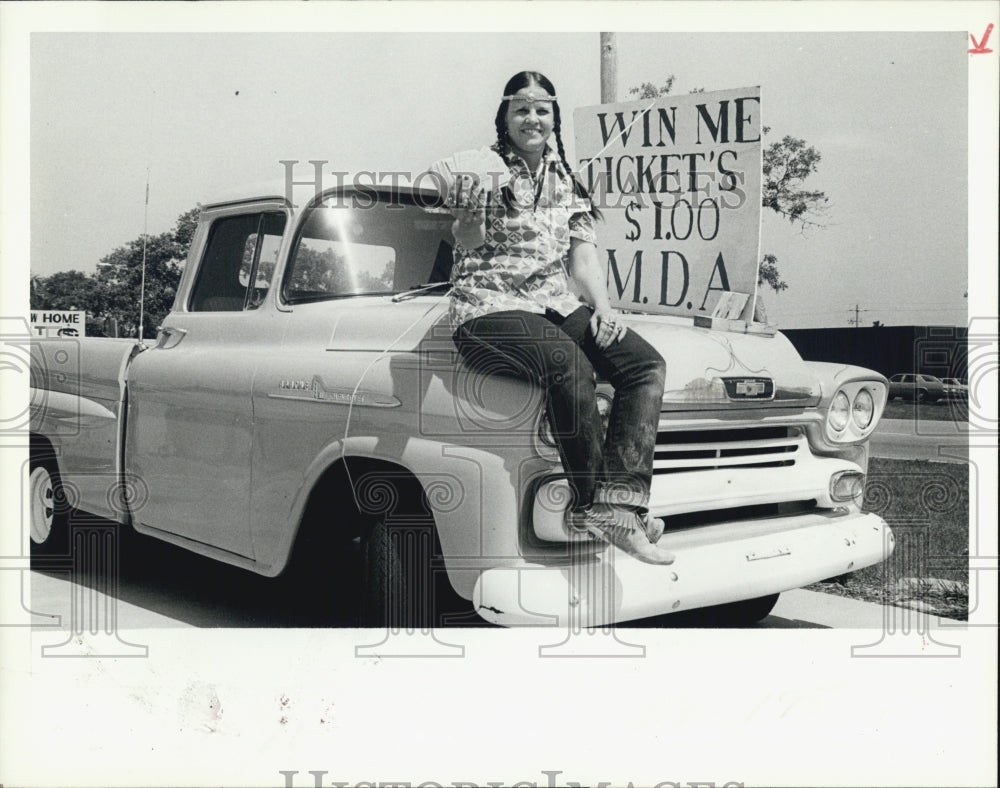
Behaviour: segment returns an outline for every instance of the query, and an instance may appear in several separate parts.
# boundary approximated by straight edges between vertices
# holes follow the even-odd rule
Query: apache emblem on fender
[[[355,405],[375,407],[398,407],[401,403],[396,397],[371,391],[341,387],[328,387],[319,375],[314,375],[311,381],[299,379],[281,379],[276,390],[270,391],[267,396],[271,398],[326,402],[333,404]]]
[[[757,400],[774,398],[774,384],[772,378],[758,377],[728,377],[723,379],[727,396],[731,399],[752,399]]]

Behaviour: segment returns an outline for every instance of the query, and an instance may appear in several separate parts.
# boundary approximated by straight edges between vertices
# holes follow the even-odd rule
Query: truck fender
[[[302,483],[289,508],[286,524],[269,560],[263,556],[259,568],[262,574],[274,577],[285,569],[303,529],[309,527],[310,504],[316,505],[319,496],[338,495],[337,506],[349,507],[351,515],[362,516],[374,514],[378,507],[388,505],[385,499],[395,478],[403,487],[415,481],[428,504],[427,513],[432,517],[445,556],[517,555],[517,534],[508,530],[503,534],[484,528],[485,511],[497,522],[519,522],[516,485],[497,484],[496,480],[510,475],[502,457],[484,450],[417,439],[408,441],[402,454],[390,457],[379,451],[379,438],[356,436],[329,443],[311,462],[304,473]],[[457,582],[449,567],[449,575],[460,594],[467,583]],[[495,482],[487,488],[484,478],[492,478]],[[395,505],[412,505],[417,502],[407,501]],[[494,544],[501,537],[506,544]],[[472,579],[467,590],[471,595]]]

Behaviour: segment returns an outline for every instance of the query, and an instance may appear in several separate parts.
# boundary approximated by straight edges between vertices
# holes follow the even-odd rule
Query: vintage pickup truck
[[[446,283],[452,260],[451,217],[434,210],[436,196],[416,189],[339,188],[294,205],[280,190],[205,205],[173,306],[154,342],[99,338],[38,340],[32,347],[31,538],[35,551],[64,552],[74,511],[94,512],[186,549],[267,576],[299,572],[327,596],[332,623],[429,627],[472,619],[504,625],[603,626],[698,608],[716,610],[729,623],[766,617],[780,592],[878,563],[893,549],[892,534],[880,517],[862,510],[869,438],[886,403],[887,381],[877,373],[853,366],[804,362],[781,333],[696,327],[689,318],[625,314],[628,325],[659,349],[667,363],[651,500],[651,514],[665,519],[662,544],[677,556],[673,566],[650,566],[562,525],[568,490],[536,387],[510,377],[476,374],[460,364],[448,329]],[[602,409],[611,404],[607,387],[600,381]]]

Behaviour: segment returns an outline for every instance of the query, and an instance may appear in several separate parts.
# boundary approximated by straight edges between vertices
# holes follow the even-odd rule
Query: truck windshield
[[[354,296],[394,294],[434,282],[447,281],[453,260],[451,228],[453,218],[449,215],[429,212],[404,195],[363,194],[331,199],[310,209],[301,226],[284,279],[282,292],[285,302],[296,303]]]

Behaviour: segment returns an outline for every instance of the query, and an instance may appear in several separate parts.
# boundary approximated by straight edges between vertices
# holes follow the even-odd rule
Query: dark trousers
[[[565,317],[549,309],[544,315],[521,311],[496,312],[464,322],[455,332],[455,343],[468,366],[490,374],[507,374],[538,382],[545,390],[548,417],[575,495],[574,506],[584,506],[596,500],[643,508],[648,503],[659,415],[665,380],[665,364],[659,353],[633,330],[603,350],[598,347],[588,325],[593,310],[583,306]],[[615,392],[606,435],[602,438],[603,427],[596,402],[595,371],[613,385]]]

